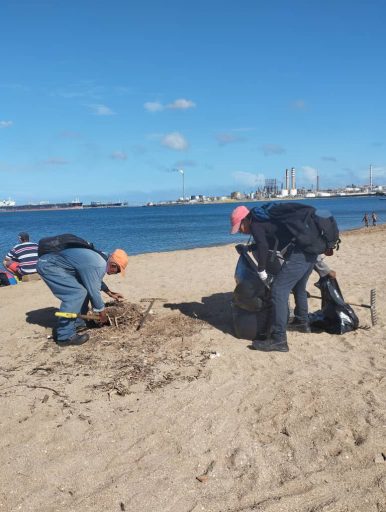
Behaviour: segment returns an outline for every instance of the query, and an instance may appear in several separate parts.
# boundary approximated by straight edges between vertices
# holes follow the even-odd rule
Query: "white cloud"
[[[285,153],[286,151],[283,147],[277,144],[262,144],[261,148],[265,156],[267,156],[281,154]]]
[[[310,166],[303,166],[301,169],[301,171],[305,179],[310,182],[315,182],[318,174],[318,170]]]
[[[292,102],[292,106],[294,109],[301,110],[305,110],[307,106],[305,100],[301,99],[298,99]]]
[[[146,102],[144,105],[145,110],[149,112],[157,112],[162,111],[166,109],[175,110],[185,110],[197,107],[193,101],[182,98],[181,99],[177,99],[170,103],[165,105],[157,101],[153,102]]]
[[[257,187],[263,185],[265,180],[265,176],[262,174],[255,174],[247,172],[239,171],[237,171],[232,174],[235,181],[236,182],[242,185],[245,185],[251,187]]]
[[[108,116],[115,115],[115,111],[114,113],[110,108],[105,105],[101,104],[91,104],[89,106],[95,115],[100,116]]]
[[[228,133],[224,132],[225,133],[219,133],[216,135],[216,139],[219,145],[222,146],[230,144],[244,141],[245,139],[244,137],[237,135],[233,133],[229,132]]]
[[[65,165],[69,163],[68,161],[62,158],[51,158],[44,161],[42,162],[46,165],[55,165],[53,166]]]
[[[146,110],[149,112],[156,112],[164,110],[164,106],[159,102],[146,102],[144,105],[145,110]]]
[[[177,99],[173,102],[167,105],[166,108],[170,109],[179,110],[186,110],[192,108],[196,106],[194,102],[190,100],[188,100],[181,98],[183,99]]]
[[[0,128],[8,128],[12,126],[13,125],[13,121],[7,120],[9,121],[1,120],[0,123]]]
[[[188,143],[184,136],[178,132],[171,132],[173,133],[166,134],[163,138],[161,142],[162,144],[163,145],[171,149],[180,151],[188,148]]]
[[[111,158],[115,160],[127,160],[127,154],[125,152],[121,151],[115,151],[111,154]]]

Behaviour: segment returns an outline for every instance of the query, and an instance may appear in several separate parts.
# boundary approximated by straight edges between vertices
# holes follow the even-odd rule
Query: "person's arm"
[[[102,291],[108,295],[110,297],[118,301],[123,300],[124,300],[124,296],[122,294],[115,292],[111,291],[106,284],[102,280],[101,287],[101,291]]]
[[[260,273],[266,271],[266,264],[268,256],[269,246],[266,235],[265,225],[261,222],[251,222],[251,233],[253,237],[256,244],[256,249],[258,265],[258,272]]]
[[[105,266],[103,265],[99,266],[95,265],[90,265],[86,266],[83,266],[76,268],[80,278],[90,297],[93,309],[96,312],[100,312],[105,309],[105,305],[101,295],[101,285],[103,277],[105,273]]]

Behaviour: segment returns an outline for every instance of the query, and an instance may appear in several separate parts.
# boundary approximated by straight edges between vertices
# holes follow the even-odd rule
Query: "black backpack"
[[[92,250],[98,253],[106,259],[103,253],[95,248],[93,244],[75,235],[71,234],[63,234],[41,239],[38,244],[38,255],[39,257],[45,254],[50,253],[57,253],[65,249],[72,248],[83,248]]]
[[[256,207],[251,210],[251,217],[259,221],[263,222],[268,220],[285,226],[292,236],[295,244],[305,252],[316,255],[331,252],[334,248],[338,249],[340,241],[339,234],[339,230],[335,219],[328,210],[318,210],[311,206],[294,202],[281,202],[279,203],[266,203],[260,207]]]

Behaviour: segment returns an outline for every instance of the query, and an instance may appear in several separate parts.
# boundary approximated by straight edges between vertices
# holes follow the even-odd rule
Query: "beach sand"
[[[377,289],[378,325],[371,327],[369,309],[354,307],[363,329],[343,335],[289,333],[290,353],[260,353],[249,349],[250,342],[233,337],[229,302],[234,288],[234,269],[238,257],[233,245],[131,257],[126,279],[111,275],[106,280],[112,290],[122,292],[137,309],[133,309],[132,325],[91,331],[92,339],[81,347],[58,348],[50,338],[57,301],[41,280],[0,289],[0,401],[0,459],[0,511],[79,512],[129,511],[136,512],[277,512],[386,511],[386,425],[386,350],[385,323],[386,265],[384,259],[386,231],[384,226],[343,233],[341,248],[328,262],[335,271],[346,301],[369,304],[371,287]],[[139,300],[152,297],[165,299],[153,305],[153,313],[140,330],[136,330],[141,313],[149,304]],[[317,275],[310,276],[309,291],[315,295]],[[318,300],[310,298],[310,312],[319,308]]]

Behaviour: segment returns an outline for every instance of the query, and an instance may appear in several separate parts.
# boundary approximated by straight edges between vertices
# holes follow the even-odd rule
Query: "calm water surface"
[[[229,231],[229,215],[236,204],[206,204],[198,205],[104,209],[94,209],[55,211],[40,211],[0,213],[0,258],[17,242],[17,232],[28,231],[35,242],[43,237],[63,233],[73,233],[93,242],[100,249],[110,251],[117,247],[123,248],[130,254],[167,251],[232,243],[238,243],[247,238],[242,235],[230,236]],[[376,212],[380,223],[386,223],[386,201],[375,197],[346,198],[307,199],[303,202],[320,208],[329,209],[337,219],[340,230],[350,229],[360,227],[364,213]],[[249,208],[259,203],[245,203]]]

